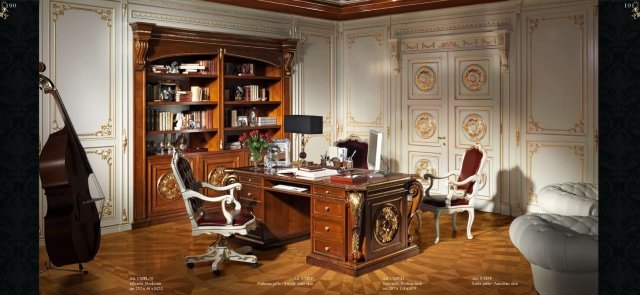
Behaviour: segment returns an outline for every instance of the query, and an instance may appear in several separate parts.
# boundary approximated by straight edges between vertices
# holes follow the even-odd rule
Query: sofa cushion
[[[598,189],[597,185],[589,183],[568,182],[564,183],[554,184],[543,187],[538,194],[538,203],[541,209],[548,213],[573,216],[598,216]]]

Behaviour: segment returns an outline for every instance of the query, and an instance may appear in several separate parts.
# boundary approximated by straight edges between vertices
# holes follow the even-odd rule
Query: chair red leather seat
[[[215,212],[208,212],[199,217],[196,222],[200,226],[227,226],[227,221],[225,217],[221,211]],[[244,225],[254,219],[254,216],[251,211],[245,208],[242,208],[239,210],[232,209],[228,212],[232,214],[232,224],[235,226],[239,226]]]

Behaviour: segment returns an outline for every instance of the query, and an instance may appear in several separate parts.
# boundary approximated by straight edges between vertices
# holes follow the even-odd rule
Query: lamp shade
[[[288,133],[311,134],[323,134],[323,123],[322,116],[304,115],[284,115],[284,131]]]

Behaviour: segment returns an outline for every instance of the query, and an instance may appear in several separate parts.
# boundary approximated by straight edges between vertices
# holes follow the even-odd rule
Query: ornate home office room
[[[119,0],[42,0],[40,4],[40,93],[39,294],[462,294],[598,294],[598,2],[593,0],[452,0],[430,1],[408,0]]]

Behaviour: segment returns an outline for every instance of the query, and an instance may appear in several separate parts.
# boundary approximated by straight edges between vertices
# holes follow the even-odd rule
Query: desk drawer
[[[263,220],[264,216],[264,208],[263,197],[261,188],[249,185],[244,185],[239,192],[238,196],[238,200],[242,205],[243,207],[247,208],[253,212],[257,219]]]
[[[313,207],[313,214],[323,215],[343,219],[345,214],[345,205],[344,201],[340,201],[317,197],[312,197]]]
[[[344,230],[342,224],[342,222],[334,220],[315,217],[312,221],[313,225],[314,236],[316,236],[339,241],[344,241]]]
[[[314,185],[312,191],[313,194],[321,196],[331,197],[345,199],[345,193],[344,189],[326,186]]]
[[[345,260],[344,245],[343,243],[339,243],[331,242],[321,239],[313,238],[313,252],[332,257],[342,259],[340,260]]]
[[[263,178],[261,177],[252,176],[239,174],[239,182],[243,184],[243,185],[250,184],[258,186],[263,186]]]

